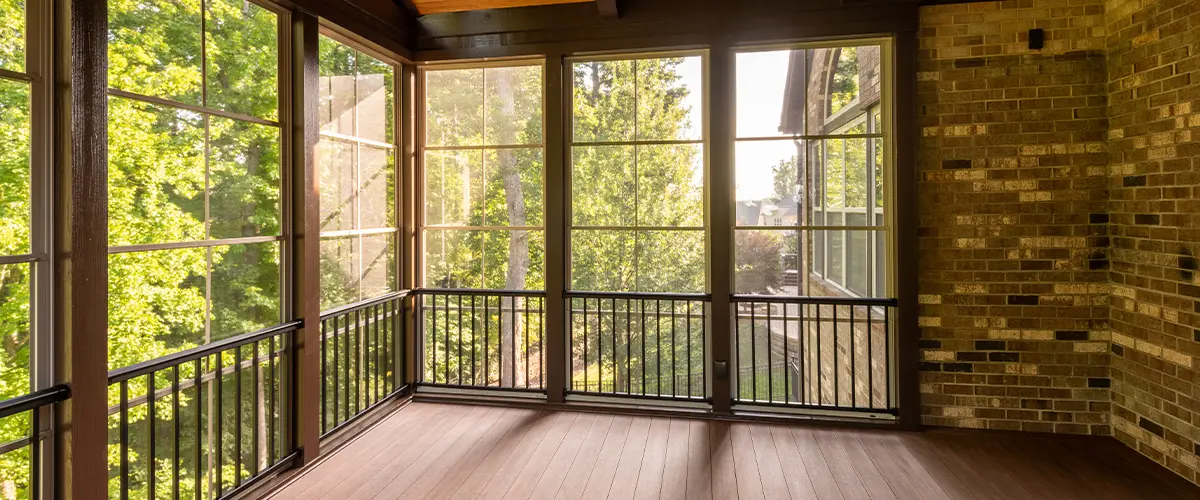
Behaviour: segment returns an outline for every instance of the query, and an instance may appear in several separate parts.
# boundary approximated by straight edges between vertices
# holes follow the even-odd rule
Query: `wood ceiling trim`
[[[503,8],[562,4],[575,3],[588,3],[595,0],[411,0],[421,15],[431,14]]]

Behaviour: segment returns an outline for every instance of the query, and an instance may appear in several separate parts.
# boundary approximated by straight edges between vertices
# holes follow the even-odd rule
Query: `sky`
[[[778,131],[791,50],[780,51],[738,53],[736,61],[737,67],[736,124],[738,137],[773,137],[782,135]],[[769,197],[774,189],[772,167],[796,155],[796,146],[789,137],[776,141],[739,142],[735,145],[736,179],[736,200],[758,200]],[[702,123],[702,93],[698,91],[703,75],[700,57],[686,58],[679,70],[682,84],[693,90],[687,98],[691,109],[690,123],[693,128]]]
[[[790,49],[780,51],[739,53],[736,57],[736,137],[772,137],[781,135],[778,129],[782,110],[790,53]],[[762,199],[771,195],[774,190],[772,168],[782,160],[791,159],[796,153],[796,146],[790,138],[777,141],[740,142],[735,144],[735,157],[736,199],[740,201]]]

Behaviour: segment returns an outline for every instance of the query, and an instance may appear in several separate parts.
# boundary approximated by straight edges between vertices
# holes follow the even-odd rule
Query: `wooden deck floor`
[[[1200,498],[1200,489],[1111,439],[941,430],[919,433],[836,429],[811,426],[742,423],[413,402],[268,497],[277,500],[289,499],[508,498],[623,499],[632,498],[725,499],[789,498],[818,499],[1061,499]]]

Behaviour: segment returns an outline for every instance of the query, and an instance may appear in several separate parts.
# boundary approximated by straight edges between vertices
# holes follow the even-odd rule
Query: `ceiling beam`
[[[616,19],[620,17],[620,13],[618,5],[618,0],[596,0],[596,1],[600,16],[603,19]]]

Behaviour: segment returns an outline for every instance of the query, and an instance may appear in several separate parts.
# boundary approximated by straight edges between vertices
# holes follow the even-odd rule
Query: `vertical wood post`
[[[318,457],[320,436],[320,308],[319,265],[320,215],[317,172],[319,131],[318,114],[319,89],[318,84],[318,19],[310,14],[295,10],[292,20],[291,55],[291,190],[292,244],[291,253],[292,313],[304,323],[294,340],[295,352],[292,372],[296,385],[292,392],[295,396],[293,408],[294,444],[301,449],[300,463],[309,463]]]
[[[570,91],[570,71],[564,70],[564,54],[552,52],[546,55],[544,76],[545,144],[545,183],[546,298],[545,322],[549,326],[545,333],[546,380],[544,381],[548,403],[562,403],[565,399],[568,373],[567,366],[570,359],[567,347],[566,301],[564,295],[567,289],[568,260],[566,252],[569,242],[566,213],[566,195],[568,188],[567,156],[570,138],[565,126],[570,112],[566,105],[565,93]]]
[[[892,121],[892,135],[895,139],[895,203],[896,207],[895,234],[895,280],[898,303],[896,324],[894,328],[896,365],[895,378],[900,425],[905,428],[914,429],[920,425],[919,360],[918,343],[920,335],[917,322],[917,226],[918,222],[916,190],[918,172],[915,163],[915,146],[917,142],[916,111],[915,94],[917,39],[914,31],[896,33],[893,46],[894,114]]]
[[[414,290],[422,283],[421,267],[416,264],[424,260],[418,237],[419,211],[423,204],[423,190],[417,174],[417,164],[415,154],[415,142],[418,138],[416,119],[416,68],[408,63],[400,68],[397,85],[399,119],[396,129],[401,134],[399,148],[400,154],[401,190],[396,197],[402,203],[400,232],[401,236],[401,289]],[[422,366],[419,344],[417,308],[420,298],[412,296],[405,298],[404,337],[400,340],[405,347],[405,367],[400,385],[408,384],[412,387]]]
[[[57,427],[61,433],[56,441],[57,496],[61,498],[92,498],[107,490],[107,360],[108,293],[107,212],[107,1],[59,0],[56,7],[55,106],[55,145],[57,153],[54,184],[55,264],[55,380],[70,385],[73,396],[56,413]]]
[[[731,412],[732,401],[731,376],[735,368],[730,352],[734,335],[731,314],[733,235],[731,212],[734,208],[733,149],[734,72],[733,55],[727,46],[714,45],[708,59],[709,76],[708,109],[709,135],[708,139],[709,157],[708,207],[709,213],[709,279],[712,298],[711,317],[712,388],[712,404],[714,414],[727,414]]]

